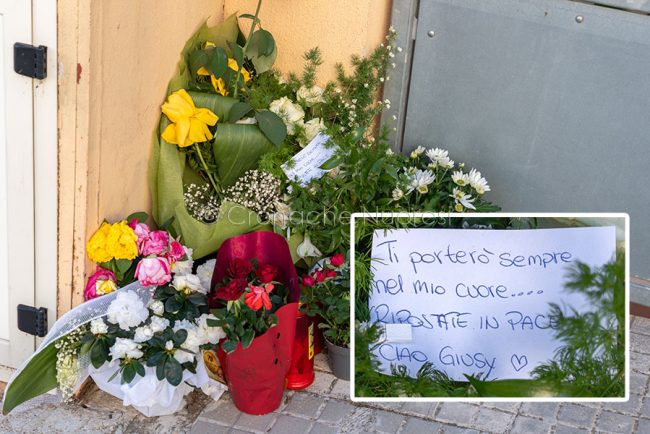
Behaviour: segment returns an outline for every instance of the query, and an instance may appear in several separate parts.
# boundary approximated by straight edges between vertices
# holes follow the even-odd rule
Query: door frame
[[[32,44],[36,46],[41,45],[47,46],[47,63],[48,77],[43,80],[33,80],[32,87],[33,124],[34,216],[34,306],[48,308],[48,324],[52,326],[57,316],[57,254],[58,226],[57,218],[58,196],[58,183],[57,80],[57,3],[49,0],[32,0]],[[0,366],[0,381],[7,381],[13,372],[12,368]],[[36,346],[41,339],[35,339]]]

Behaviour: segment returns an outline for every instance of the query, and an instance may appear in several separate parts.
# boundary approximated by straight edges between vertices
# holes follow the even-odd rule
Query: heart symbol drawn
[[[525,355],[519,356],[515,354],[513,354],[511,358],[511,363],[514,369],[518,372],[522,369],[528,364],[528,360],[526,356]]]

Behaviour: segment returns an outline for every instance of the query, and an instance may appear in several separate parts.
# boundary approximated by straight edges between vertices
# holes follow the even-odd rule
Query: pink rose
[[[177,241],[173,240],[170,245],[170,249],[166,257],[171,262],[169,263],[174,263],[183,259],[186,254],[183,245]]]
[[[168,249],[169,243],[169,234],[165,231],[158,230],[150,232],[148,237],[144,239],[139,253],[143,256],[156,255],[160,255]]]
[[[138,252],[142,255],[142,250],[143,244],[145,240],[149,239],[150,229],[146,224],[142,223],[138,223],[138,220],[134,218],[129,222],[129,226],[133,229],[137,237]]]
[[[171,271],[169,261],[165,258],[156,257],[152,258],[143,258],[138,264],[136,269],[135,276],[143,286],[152,286],[150,285],[158,286],[170,282],[171,278]]]
[[[96,271],[88,280],[84,293],[85,300],[87,301],[114,291],[117,289],[117,283],[116,278],[113,272],[98,266]]]

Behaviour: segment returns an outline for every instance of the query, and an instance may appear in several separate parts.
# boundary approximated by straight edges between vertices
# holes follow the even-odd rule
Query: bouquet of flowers
[[[113,223],[103,222],[98,230],[92,235],[87,244],[87,254],[90,259],[98,264],[95,273],[89,278],[84,293],[85,300],[89,300],[112,292],[137,280],[144,286],[168,284],[172,278],[172,270],[187,274],[191,272],[192,258],[192,250],[184,246],[165,230],[151,230],[145,222],[149,216],[145,213],[139,212],[131,215],[124,220]]]
[[[227,353],[232,353],[237,347],[239,342],[245,350],[250,346],[254,338],[263,334],[270,328],[278,323],[278,319],[274,312],[287,303],[288,294],[288,288],[276,280],[278,272],[277,266],[270,264],[259,265],[255,260],[248,261],[236,257],[228,266],[228,275],[215,290],[212,300],[215,305],[226,305],[212,311],[216,319],[209,324],[222,328],[228,338],[221,343],[221,348]]]

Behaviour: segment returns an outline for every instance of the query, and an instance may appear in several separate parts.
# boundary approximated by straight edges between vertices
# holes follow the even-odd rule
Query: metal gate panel
[[[492,186],[488,198],[501,205],[505,211],[582,212],[628,212],[631,217],[631,272],[645,278],[650,277],[650,155],[650,16],[564,0],[420,0],[402,147],[407,152],[419,145],[446,147],[457,158],[482,171]]]

